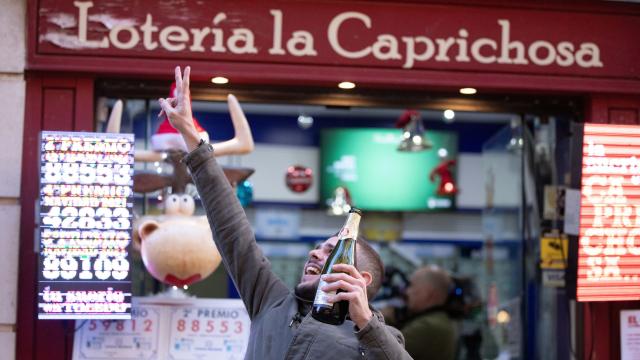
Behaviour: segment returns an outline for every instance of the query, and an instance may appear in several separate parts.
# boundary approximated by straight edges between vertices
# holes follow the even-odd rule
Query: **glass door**
[[[524,351],[523,278],[523,257],[524,253],[523,224],[523,152],[525,143],[520,118],[514,117],[510,125],[505,127],[484,143],[482,151],[482,167],[484,174],[486,194],[485,204],[482,214],[482,228],[484,241],[483,252],[484,265],[481,269],[479,283],[485,302],[484,321],[480,322],[481,326],[482,342],[480,353],[482,358],[497,359],[514,359],[523,358]]]

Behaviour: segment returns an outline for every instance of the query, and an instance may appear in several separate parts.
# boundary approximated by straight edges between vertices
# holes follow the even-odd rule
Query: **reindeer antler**
[[[123,111],[123,104],[122,100],[117,100],[114,105],[110,114],[105,133],[120,133],[122,113]]]
[[[120,133],[121,127],[121,122],[123,110],[123,104],[122,100],[117,100],[114,105],[109,116],[105,132],[110,133]],[[134,156],[135,161],[148,162],[157,162],[162,161],[166,158],[166,154],[158,152],[147,150],[136,150]]]
[[[150,192],[169,186],[173,187],[173,191],[183,192],[187,183],[192,180],[184,165],[179,161],[185,154],[179,150],[171,150],[167,152],[161,152],[150,150],[136,150],[134,157],[137,162],[155,162],[166,161],[172,164],[174,168],[174,175],[162,175],[153,173],[137,172],[134,176],[134,192]],[[230,94],[228,98],[228,106],[235,133],[233,139],[213,144],[215,157],[221,156],[246,154],[254,150],[254,142],[247,119],[236,97]],[[238,167],[228,167],[224,166],[223,170],[230,183],[234,185],[248,178],[254,171],[253,169]],[[120,132],[123,104],[121,100],[117,100],[113,107],[107,126],[107,132],[116,133]]]
[[[214,144],[213,144],[215,156],[222,156],[236,154],[246,154],[254,150],[254,145],[253,139],[249,125],[245,115],[237,99],[234,95],[230,94],[228,96],[228,106],[234,128],[235,136],[230,140]]]
[[[228,94],[228,106],[235,134],[233,138],[222,142],[213,144],[215,156],[240,155],[249,153],[254,150],[254,143],[251,131],[245,115],[237,99],[233,94]],[[165,154],[151,150],[137,150],[135,154],[135,160],[142,162],[153,162],[162,161],[167,158]],[[113,115],[115,111],[115,105],[112,114]]]

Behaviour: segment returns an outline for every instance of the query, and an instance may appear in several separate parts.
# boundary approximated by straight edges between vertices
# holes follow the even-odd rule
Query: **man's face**
[[[317,288],[322,270],[327,259],[338,242],[338,238],[334,236],[319,244],[309,252],[309,256],[307,261],[304,266],[300,282],[296,287],[296,292],[298,295],[308,299],[313,299]]]
[[[410,285],[405,289],[407,307],[410,312],[419,312],[425,309],[429,306],[429,302],[433,292],[432,286],[428,282],[424,280],[424,274],[420,272],[414,272],[410,279]]]

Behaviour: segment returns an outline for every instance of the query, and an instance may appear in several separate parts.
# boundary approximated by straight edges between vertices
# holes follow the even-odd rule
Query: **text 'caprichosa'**
[[[496,28],[487,30],[485,34],[476,34],[461,26],[454,34],[436,37],[427,32],[419,34],[387,33],[376,31],[376,25],[372,17],[362,12],[353,11],[341,12],[330,18],[321,34],[316,33],[320,30],[299,29],[289,32],[284,31],[285,15],[281,9],[270,9],[271,29],[253,29],[240,25],[236,18],[231,18],[224,12],[216,12],[208,24],[168,24],[164,21],[154,21],[152,13],[147,13],[143,19],[129,19],[117,22],[105,32],[90,32],[91,26],[101,14],[92,13],[91,9],[94,5],[92,1],[75,1],[74,5],[77,9],[77,31],[72,42],[55,42],[53,37],[43,37],[59,46],[77,49],[105,49],[184,52],[250,56],[261,55],[274,59],[285,56],[303,58],[331,55],[348,60],[368,59],[381,62],[391,62],[408,70],[426,62],[521,65],[599,68],[604,66],[598,45],[593,42],[551,41],[543,39],[528,41],[519,40],[511,36],[511,21],[507,19],[496,19]],[[328,48],[333,54],[319,54],[319,50]],[[319,42],[327,45],[318,47]]]

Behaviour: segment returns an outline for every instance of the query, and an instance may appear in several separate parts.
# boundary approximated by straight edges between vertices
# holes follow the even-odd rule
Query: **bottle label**
[[[326,292],[320,289],[323,287],[328,284],[324,280],[320,280],[314,301],[314,305],[324,305],[331,306],[334,304],[327,300],[329,296],[333,296],[336,295],[336,290],[332,291]]]

